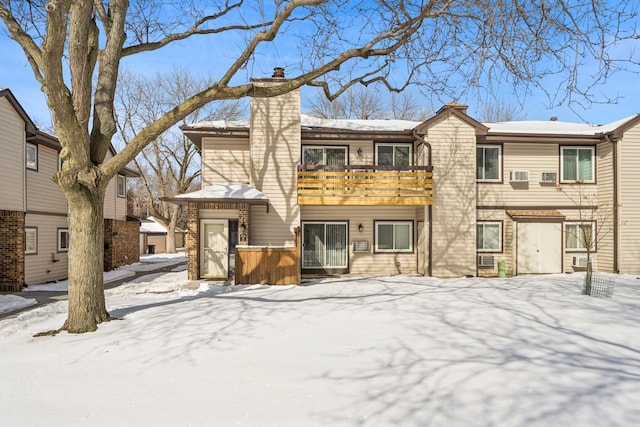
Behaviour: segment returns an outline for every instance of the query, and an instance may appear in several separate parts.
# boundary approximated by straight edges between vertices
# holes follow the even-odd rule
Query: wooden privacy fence
[[[300,253],[300,232],[299,227],[296,230],[296,246],[292,247],[248,246],[236,246],[235,259],[235,284],[259,284],[280,285],[301,284]]]

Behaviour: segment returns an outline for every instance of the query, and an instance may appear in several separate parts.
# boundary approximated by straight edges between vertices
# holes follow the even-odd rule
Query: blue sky
[[[605,94],[610,97],[620,97],[617,104],[598,104],[548,107],[549,101],[541,90],[534,90],[524,98],[522,117],[527,120],[546,120],[555,115],[560,121],[584,122],[602,124],[612,122],[640,112],[640,76],[627,72],[615,74],[605,85],[594,88],[594,95]],[[233,59],[223,52],[213,52],[205,37],[201,37],[154,53],[146,53],[136,59],[128,59],[123,63],[134,71],[149,75],[154,75],[173,66],[185,67],[190,70],[197,76],[215,75],[223,71],[221,65]],[[40,127],[48,128],[50,119],[44,96],[20,48],[4,34],[0,34],[0,86],[11,90],[28,113]],[[286,52],[275,50],[264,52],[250,67],[242,78],[271,76],[272,67],[298,63],[300,59],[295,56],[295,49],[287,48]],[[415,97],[423,102],[425,108],[435,110],[450,99],[441,99],[435,94],[426,95],[415,92]],[[472,116],[479,116],[483,105],[473,93],[456,101],[469,105],[468,113]],[[496,97],[507,102],[517,103],[513,88],[505,86],[497,89]],[[303,88],[302,96],[303,112],[305,111],[306,101],[314,96],[316,89]],[[558,84],[549,77],[547,87],[553,89]],[[625,47],[630,51],[636,46],[629,45]],[[588,74],[590,69],[584,68],[583,73]],[[634,43],[640,47],[640,40]],[[487,96],[481,93],[481,97]]]

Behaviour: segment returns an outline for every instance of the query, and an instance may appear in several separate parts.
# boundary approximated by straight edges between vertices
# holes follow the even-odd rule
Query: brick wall
[[[245,245],[249,243],[251,225],[249,212],[250,206],[245,203],[211,203],[196,202],[189,203],[187,213],[187,231],[185,237],[185,245],[187,257],[187,275],[189,280],[197,280],[200,278],[199,267],[199,241],[200,237],[199,232],[199,209],[221,209],[226,210],[235,209],[239,209],[239,223],[244,222],[246,227],[246,238],[244,241],[239,239],[238,245]]]
[[[0,251],[0,291],[11,292],[16,292],[21,290],[24,283],[24,237],[25,217],[23,212],[0,210]]]
[[[139,262],[140,258],[139,241],[139,233],[140,225],[139,221],[133,220],[129,221],[123,220],[105,219],[105,233],[104,270],[109,271],[121,266]]]

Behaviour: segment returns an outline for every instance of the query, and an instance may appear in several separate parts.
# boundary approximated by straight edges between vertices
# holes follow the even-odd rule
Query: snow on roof
[[[166,233],[167,231],[166,227],[156,221],[156,220],[153,216],[149,216],[145,222],[141,222],[140,228],[140,232],[145,233]]]
[[[200,190],[175,196],[174,199],[183,199],[187,200],[192,199],[227,199],[250,200],[267,200],[266,195],[253,187],[245,184],[231,183],[225,183],[208,186]]]
[[[403,120],[362,120],[340,119],[323,119],[301,114],[301,128],[306,129],[322,128],[329,129],[336,129],[362,131],[396,131],[409,130],[414,128],[422,122]],[[213,128],[226,129],[249,128],[249,120],[218,120],[214,121],[205,121],[193,124],[190,128]]]
[[[613,131],[638,115],[634,115],[605,125],[600,125],[555,121],[520,121],[504,122],[482,123],[489,128],[489,133],[542,134],[577,135],[593,135]],[[403,120],[367,120],[323,119],[301,114],[301,129],[337,129],[355,131],[403,131],[413,129],[422,122]],[[217,121],[204,121],[191,125],[190,128],[208,128],[229,129],[234,128],[249,129],[249,120],[219,120]]]
[[[422,122],[403,120],[387,120],[381,119],[377,120],[331,119],[324,119],[308,116],[303,114],[301,117],[301,126],[304,128],[322,128],[367,131],[400,131],[413,129]]]
[[[594,135],[600,133],[605,133],[613,131],[636,116],[635,115],[604,125],[597,125],[582,123],[576,123],[556,121],[523,121],[484,123],[489,128],[489,133],[515,133],[538,134],[556,134],[579,135]]]

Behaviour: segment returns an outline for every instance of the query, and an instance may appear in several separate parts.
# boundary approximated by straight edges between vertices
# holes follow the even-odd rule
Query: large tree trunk
[[[106,310],[103,279],[104,253],[104,190],[96,190],[89,192],[86,187],[75,189],[66,190],[69,205],[69,229],[70,239],[68,275],[69,279],[68,297],[69,302],[68,317],[62,328],[71,333],[81,333],[95,331],[98,324],[109,319],[109,315]]]
[[[168,253],[172,254],[176,253],[175,234],[175,223],[171,222],[167,227],[166,246],[166,253]]]

